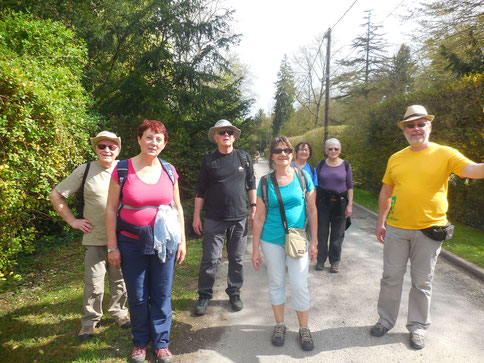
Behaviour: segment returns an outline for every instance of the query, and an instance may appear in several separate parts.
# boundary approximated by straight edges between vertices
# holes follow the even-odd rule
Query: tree
[[[325,36],[319,36],[311,45],[302,47],[294,58],[294,62],[296,66],[295,77],[295,83],[296,87],[295,98],[308,112],[314,120],[313,125],[317,126],[319,122],[320,111],[323,105],[325,88],[324,84],[326,76],[326,60],[324,40],[328,38]]]
[[[76,32],[77,36],[85,41],[89,56],[82,79],[85,86],[96,98],[96,107],[110,122],[110,128],[123,136],[123,155],[132,155],[138,151],[135,134],[136,128],[143,119],[157,119],[164,122],[169,132],[169,143],[165,151],[165,157],[174,163],[181,176],[180,183],[185,196],[191,196],[201,158],[212,146],[205,134],[217,119],[226,118],[237,124],[242,122],[249,110],[250,100],[244,99],[241,93],[242,80],[228,56],[230,48],[238,43],[240,36],[231,32],[232,11],[219,6],[219,1],[213,0],[104,0],[98,1],[60,0],[5,0],[0,6],[27,10],[41,18],[59,20]]]
[[[402,44],[398,52],[391,59],[386,66],[383,67],[381,73],[381,77],[378,81],[383,94],[387,96],[392,96],[398,94],[402,94],[407,92],[413,88],[417,71],[416,62],[412,59],[411,50],[407,45]]]
[[[293,108],[295,90],[293,73],[286,55],[285,55],[281,63],[279,72],[277,73],[278,79],[275,85],[276,85],[275,103],[272,128],[273,136],[277,136],[284,123],[288,121],[294,112],[294,106]]]
[[[374,25],[371,20],[371,10],[367,10],[366,23],[360,25],[365,29],[365,33],[355,38],[352,43],[352,49],[356,51],[357,55],[353,58],[348,60],[343,59],[338,62],[341,66],[345,67],[349,70],[334,79],[333,83],[337,85],[343,94],[342,98],[349,97],[364,96],[365,100],[368,100],[368,96],[371,91],[377,88],[377,85],[373,82],[378,70],[386,60],[385,55],[385,50],[386,44],[383,39],[383,35],[378,32],[382,26]]]
[[[479,73],[484,71],[484,0],[467,1],[451,0],[445,2],[433,0],[422,4],[410,16],[416,18],[421,26],[415,38],[420,41],[423,54],[427,61],[423,62],[426,67],[425,77],[436,80],[441,79],[446,80],[451,76],[459,78],[466,74]]]

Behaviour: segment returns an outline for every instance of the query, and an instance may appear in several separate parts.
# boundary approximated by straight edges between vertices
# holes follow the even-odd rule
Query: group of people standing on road
[[[285,290],[286,270],[299,325],[301,349],[310,350],[315,347],[309,328],[310,300],[308,278],[310,262],[317,261],[315,270],[322,271],[328,259],[331,273],[340,272],[341,252],[345,231],[350,226],[353,201],[352,165],[339,157],[343,147],[336,138],[327,139],[324,146],[327,157],[312,168],[308,163],[313,151],[309,143],[303,141],[294,147],[285,136],[274,137],[269,148],[270,173],[262,177],[257,185],[252,161],[248,153],[233,146],[242,131],[226,120],[220,120],[208,131],[208,137],[218,148],[203,158],[198,179],[192,226],[196,234],[203,236],[203,250],[198,279],[198,297],[194,312],[198,316],[206,314],[225,244],[228,258],[227,294],[233,311],[242,311],[243,257],[246,249],[248,226],[252,226],[253,240],[252,264],[257,271],[264,262],[267,272],[270,300],[276,324],[270,339],[275,346],[283,346],[286,329],[284,317],[286,295]],[[85,266],[84,314],[78,339],[90,340],[101,318],[105,273],[109,278],[111,297],[108,310],[120,328],[131,328],[134,346],[131,356],[132,362],[144,362],[150,342],[157,362],[171,362],[173,358],[169,345],[172,316],[171,293],[175,262],[182,263],[186,254],[184,219],[178,188],[178,175],[173,165],[158,157],[168,141],[168,133],[162,122],[146,119],[138,129],[137,138],[141,153],[132,158],[117,162],[122,140],[113,133],[105,131],[90,139],[98,160],[80,166],[54,189],[49,197],[55,209],[71,227],[84,232]],[[409,298],[408,327],[411,346],[416,349],[424,348],[424,333],[430,325],[430,303],[433,272],[442,241],[451,233],[447,218],[447,179],[451,173],[470,178],[484,178],[484,163],[475,164],[454,149],[429,142],[434,116],[428,114],[423,106],[414,105],[407,108],[404,119],[397,122],[410,146],[394,154],[389,160],[380,195],[377,237],[384,245],[383,260],[384,264],[378,308],[379,320],[370,330],[371,335],[381,337],[393,327],[397,318],[407,260],[411,261],[412,286]],[[79,190],[83,192],[83,215],[75,217],[67,206],[66,199]],[[206,211],[202,224],[202,209]]]

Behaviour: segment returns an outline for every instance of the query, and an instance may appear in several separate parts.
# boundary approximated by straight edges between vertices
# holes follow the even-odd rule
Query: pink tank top
[[[148,184],[142,181],[137,175],[132,165],[132,159],[128,159],[128,172],[126,181],[123,188],[122,204],[134,207],[153,206],[166,205],[170,204],[173,198],[173,185],[168,175],[162,167],[160,178],[156,184]],[[127,222],[139,226],[154,225],[157,212],[157,208],[150,208],[137,210],[122,208],[120,212],[121,218]],[[112,177],[119,185],[118,178],[117,166],[113,170]],[[121,231],[122,234],[132,238],[138,239],[138,236],[132,234],[127,232]],[[175,181],[179,178],[175,169],[174,173],[175,177]]]

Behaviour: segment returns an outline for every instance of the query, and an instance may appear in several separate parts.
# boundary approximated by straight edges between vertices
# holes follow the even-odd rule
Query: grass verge
[[[82,316],[83,274],[84,249],[77,240],[68,242],[61,240],[58,244],[52,243],[50,248],[40,251],[34,255],[19,261],[22,273],[21,281],[15,284],[3,281],[0,292],[0,345],[2,353],[1,362],[125,362],[132,349],[132,338],[130,330],[120,330],[112,318],[106,314],[100,324],[93,339],[87,342],[79,342],[76,337],[80,327],[80,320]],[[189,309],[196,298],[196,281],[201,253],[201,242],[198,238],[187,241],[187,258],[181,266],[176,265],[172,296],[173,318],[172,340],[177,338],[177,317]],[[105,286],[104,311],[108,311],[106,304],[109,300],[109,287]]]
[[[453,223],[455,226],[455,232],[453,238],[443,244],[446,249],[465,259],[466,260],[475,264],[484,269],[484,233],[477,229],[469,227],[459,223]],[[359,204],[377,213],[378,211],[378,197],[367,191],[360,189],[354,189],[354,201]]]

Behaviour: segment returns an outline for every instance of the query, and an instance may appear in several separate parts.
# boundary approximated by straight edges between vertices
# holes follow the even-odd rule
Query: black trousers
[[[237,221],[218,221],[210,219],[205,220],[203,228],[203,253],[199,271],[198,288],[199,297],[210,299],[213,297],[213,287],[218,269],[221,263],[222,256],[222,252],[226,239],[227,243],[228,269],[227,286],[226,293],[230,296],[240,295],[240,290],[243,284],[243,257],[245,253],[247,240],[247,218]]]
[[[346,197],[338,196],[339,197],[327,198],[320,198],[317,203],[318,217],[318,250],[317,263],[325,263],[329,256],[329,259],[330,264],[338,264],[341,260],[342,245],[345,234],[346,221],[345,214],[347,203]],[[328,244],[328,237],[329,239],[329,247]]]

